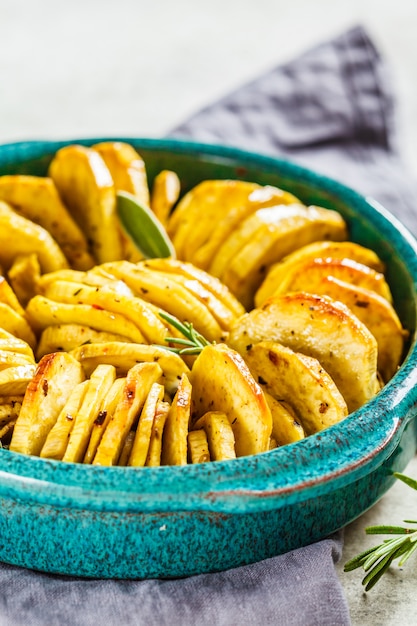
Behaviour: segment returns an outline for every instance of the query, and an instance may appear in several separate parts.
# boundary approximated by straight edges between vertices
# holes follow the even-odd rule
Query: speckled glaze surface
[[[133,144],[145,159],[150,180],[163,168],[175,169],[183,182],[183,192],[204,178],[239,178],[289,189],[306,202],[340,210],[349,224],[351,239],[376,250],[388,266],[387,276],[399,315],[410,332],[409,349],[401,369],[376,398],[336,426],[300,442],[257,456],[195,466],[150,468],[110,468],[63,463],[20,455],[0,449],[0,560],[43,571],[77,576],[127,578],[175,577],[220,570],[266,558],[319,539],[350,522],[377,501],[393,483],[392,471],[402,471],[416,450],[417,356],[415,341],[416,317],[417,243],[404,227],[381,207],[337,183],[287,162],[231,149],[176,141],[123,138]],[[0,146],[0,173],[45,174],[53,153],[65,143],[94,143],[102,139],[59,142],[29,142]]]

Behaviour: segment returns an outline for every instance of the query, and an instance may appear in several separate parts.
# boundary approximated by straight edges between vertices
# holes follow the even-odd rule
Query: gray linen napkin
[[[382,61],[364,29],[354,28],[341,36],[310,51],[287,65],[278,67],[197,114],[172,132],[171,136],[232,145],[268,154],[283,155],[340,180],[378,199],[415,231],[416,218],[412,187],[404,171],[394,143],[393,104]],[[179,580],[119,581],[58,577],[0,564],[0,626],[92,626],[98,624],[115,625],[177,626],[223,625],[344,626],[350,623],[348,607],[334,565],[341,558],[342,542],[340,533],[325,540],[259,563],[214,574],[207,574]]]
[[[209,143],[219,143],[276,156],[283,156],[338,180],[364,194],[372,196],[398,217],[414,233],[417,229],[417,208],[414,183],[406,171],[398,151],[394,99],[386,65],[363,27],[355,27],[330,42],[311,50],[284,66],[279,66],[198,113],[169,133],[172,137],[192,139]]]

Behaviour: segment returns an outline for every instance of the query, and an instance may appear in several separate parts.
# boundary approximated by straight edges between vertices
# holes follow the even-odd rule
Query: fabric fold
[[[387,65],[363,27],[356,26],[329,42],[321,44],[287,64],[275,68],[206,107],[172,130],[168,136],[237,147],[251,151],[287,158],[337,180],[366,195],[370,195],[403,221],[411,231],[416,232],[416,187],[399,155],[395,115],[395,101]]]

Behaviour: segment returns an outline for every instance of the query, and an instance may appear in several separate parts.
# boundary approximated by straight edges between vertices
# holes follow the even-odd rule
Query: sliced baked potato
[[[286,445],[300,440],[305,437],[305,432],[294,410],[289,404],[277,399],[264,390],[264,394],[271,412],[272,418],[272,427],[271,440],[275,443],[274,447]]]
[[[25,394],[28,385],[32,380],[37,368],[35,364],[29,364],[21,366],[7,368],[6,370],[0,371],[0,396],[21,395]]]
[[[292,266],[302,261],[311,260],[317,258],[350,259],[367,266],[383,274],[385,270],[385,265],[375,252],[368,248],[351,241],[317,241],[300,247],[272,266],[269,270],[265,279],[257,291],[255,298],[255,306],[261,306],[266,299],[273,295],[287,273],[291,271]]]
[[[1,302],[9,306],[20,315],[24,316],[25,312],[14,291],[4,276],[0,276],[0,302]]]
[[[151,208],[161,223],[166,226],[171,212],[179,197],[181,189],[181,184],[178,175],[174,172],[170,170],[162,170],[154,179],[152,189],[151,198],[150,200]]]
[[[89,305],[108,312],[117,314],[124,317],[137,327],[144,338],[145,343],[163,344],[167,334],[167,330],[160,317],[156,315],[144,299],[133,296],[127,296],[115,289],[113,283],[94,287],[81,283],[65,281],[54,281],[43,291],[46,297],[58,302],[75,305]]]
[[[162,437],[165,424],[170,408],[170,404],[164,400],[157,403],[149,445],[148,453],[146,461],[146,466],[155,467],[161,465],[162,441]]]
[[[68,267],[68,262],[60,247],[47,230],[14,212],[11,207],[0,200],[0,263],[7,270],[11,267],[16,257],[34,253],[37,255],[42,272],[48,272]]]
[[[37,255],[36,253],[26,254],[16,256],[12,264],[7,273],[11,285],[21,305],[25,307],[31,298],[37,294],[38,284],[41,277],[41,270]]]
[[[208,462],[210,461],[210,454],[208,445],[207,436],[204,428],[199,428],[201,429],[190,431],[188,433],[187,443],[188,445],[188,458],[190,463],[193,464]]]
[[[392,305],[383,297],[368,289],[347,283],[329,275],[314,283],[314,293],[321,295],[326,295],[345,304],[354,314],[369,330],[376,339],[378,347],[378,370],[385,384],[395,374],[401,362],[408,333],[403,327]]]
[[[13,334],[4,329],[5,328],[0,327],[0,348],[2,351],[6,350],[12,352],[17,353],[28,356],[34,361],[34,354],[32,349],[30,345],[25,341],[17,337]]]
[[[331,378],[316,359],[297,352],[279,343],[270,341],[264,341],[255,344],[247,350],[244,357],[252,374],[261,385],[262,389],[279,401],[283,401],[293,408],[304,431],[308,435],[318,432],[344,419],[348,413],[347,405],[340,392]]]
[[[235,438],[235,448],[237,457],[258,453],[268,450],[272,426],[271,413],[261,388],[255,381],[242,357],[234,350],[224,344],[217,344],[205,347],[196,360],[192,369],[190,377],[193,390],[192,395],[192,412],[193,422],[209,411],[221,411],[226,413],[231,424]]]
[[[194,424],[194,428],[198,430],[203,429],[207,436],[207,440],[211,461],[217,461],[236,459],[235,444],[235,439],[232,426],[225,412],[219,411],[208,411]]]
[[[120,226],[116,211],[116,200],[114,183],[108,168],[103,159],[96,150],[79,145],[69,145],[58,150],[49,167],[49,175],[53,180],[61,198],[75,220],[82,229],[91,245],[91,251],[96,262],[102,262],[111,261],[122,258]]]
[[[140,413],[153,384],[160,381],[162,376],[162,369],[158,363],[138,363],[128,371],[120,400],[104,431],[92,464],[109,466],[117,465],[125,440]]]
[[[106,396],[103,398],[98,415],[94,422],[85,454],[83,462],[90,465],[92,463],[103,434],[108,424],[114,413],[121,398],[126,382],[125,376],[120,378],[116,378]]]
[[[53,181],[47,177],[23,175],[6,175],[0,177],[0,199],[12,206],[16,213],[42,227],[50,234],[60,247],[71,266],[77,269],[84,270],[93,266],[94,262],[88,251],[88,245],[85,235],[71,216],[61,200]]]
[[[139,417],[139,420],[133,437],[132,448],[129,456],[127,465],[132,466],[139,466],[143,467],[145,465],[149,449],[152,432],[152,427],[157,409],[158,403],[162,401],[164,397],[164,386],[155,382],[152,386],[149,392]]]
[[[302,245],[318,239],[327,239],[342,240],[347,238],[347,226],[339,213],[318,207],[298,205],[289,205],[260,209],[250,216],[233,232],[223,244],[214,258],[209,271],[220,278],[247,309],[252,307],[255,293],[262,282],[269,266]]]
[[[106,275],[111,275],[124,281],[138,296],[164,310],[179,319],[191,322],[196,329],[210,341],[220,341],[223,336],[223,330],[206,305],[185,287],[174,280],[171,276],[159,274],[155,278],[155,273],[141,266],[124,261],[108,263],[98,267],[97,271],[102,272]]]
[[[229,345],[244,356],[253,345],[262,341],[276,341],[294,350],[316,358],[334,381],[345,400],[350,412],[355,410],[373,397],[380,388],[377,373],[377,344],[375,338],[366,327],[345,305],[326,296],[319,296],[302,292],[293,293],[271,297],[261,308],[257,308],[246,314],[232,326],[228,340]]]
[[[30,455],[39,455],[49,432],[54,425],[59,415],[74,387],[84,380],[84,373],[80,363],[69,354],[65,353],[53,353],[42,358],[33,377],[27,387],[18,418],[16,422],[10,446],[10,450]]]
[[[192,259],[193,263],[204,269],[210,268],[219,250],[223,244],[234,231],[239,227],[241,223],[258,210],[275,207],[296,204],[302,204],[293,194],[273,186],[266,185],[256,189],[250,193],[246,203],[229,207],[229,210],[219,215],[217,220],[210,225],[211,229],[210,237],[196,251]]]
[[[140,203],[149,206],[150,204],[150,197],[145,164],[143,159],[133,146],[127,143],[119,141],[108,141],[93,145],[92,148],[100,154],[110,172],[116,190],[125,191],[134,195]]]
[[[109,393],[116,376],[116,370],[114,366],[107,364],[100,364],[92,373],[83,399],[76,414],[74,423],[70,433],[69,440],[63,458],[65,462],[81,462],[84,457],[95,421],[99,417],[102,403]]]
[[[285,293],[291,291],[309,291],[315,294],[315,287],[316,283],[321,283],[323,278],[330,276],[350,284],[362,287],[375,293],[384,298],[390,303],[392,303],[392,297],[390,289],[383,274],[355,261],[349,259],[315,258],[300,261],[288,268],[280,283],[276,288],[274,294]]]
[[[89,384],[89,380],[84,380],[73,387],[69,395],[54,424],[48,434],[42,447],[40,454],[41,458],[50,458],[58,460],[62,460],[65,453],[70,435],[72,429],[79,409],[83,400]]]
[[[246,205],[251,192],[261,188],[258,184],[244,181],[228,180],[205,180],[197,185],[186,194],[178,203],[168,222],[168,233],[172,238],[178,257],[187,261],[192,259],[195,251],[199,249],[209,238],[214,224],[233,208],[242,205]]]
[[[136,325],[124,316],[120,314],[107,311],[103,308],[85,304],[66,304],[52,300],[39,295],[31,299],[26,310],[27,317],[30,323],[37,332],[40,332],[49,326],[68,324],[84,325],[87,320],[89,326],[94,330],[114,333],[126,337],[131,341],[140,343],[144,342],[144,337]]]
[[[166,419],[163,434],[161,458],[161,465],[187,465],[187,439],[191,418],[192,387],[187,375],[183,374]]]
[[[17,311],[7,304],[0,302],[0,328],[4,329],[4,330],[25,342],[33,349],[36,344],[36,338],[32,327],[28,321],[27,316],[20,315]]]
[[[240,317],[245,311],[241,304],[220,280],[201,269],[190,263],[171,258],[169,259],[150,259],[143,262],[143,265],[149,269],[169,273],[178,274],[192,280],[196,280],[209,291],[228,308],[234,317]]]
[[[130,343],[130,338],[114,333],[94,330],[91,327],[80,324],[59,324],[57,325],[49,326],[42,331],[36,349],[36,356],[38,360],[47,353],[62,351],[69,352],[85,344],[115,342]]]
[[[108,363],[116,366],[117,376],[124,375],[139,362],[154,362],[159,364],[163,371],[162,382],[168,394],[174,395],[178,386],[179,381],[184,373],[189,374],[189,369],[180,356],[162,347],[131,343],[108,342],[101,344],[86,344],[72,351],[71,354],[82,363],[87,375],[89,375],[99,363]]]

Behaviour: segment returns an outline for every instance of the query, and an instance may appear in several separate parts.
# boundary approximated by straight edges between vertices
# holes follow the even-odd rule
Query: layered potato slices
[[[235,459],[295,443],[341,421],[373,397],[393,377],[401,364],[408,335],[397,315],[383,263],[374,251],[349,241],[348,225],[338,211],[306,204],[286,190],[242,180],[206,180],[181,196],[181,182],[175,171],[161,170],[149,187],[144,160],[130,144],[109,141],[91,146],[69,145],[56,152],[46,176],[0,175],[0,443],[15,452],[63,462],[133,467],[192,464]],[[128,193],[140,206],[152,211],[173,242],[175,257],[146,259],[120,221],[117,208],[118,192]]]

